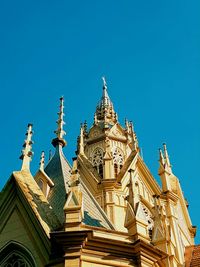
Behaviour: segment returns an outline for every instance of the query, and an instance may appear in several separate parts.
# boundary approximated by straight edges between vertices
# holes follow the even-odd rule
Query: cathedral
[[[64,154],[63,149],[66,145],[64,126],[64,100],[61,96],[58,115],[57,126],[52,144],[55,149],[53,156],[46,161],[44,151],[41,155],[39,168],[35,174],[30,173],[30,164],[32,156],[33,135],[32,124],[28,124],[25,140],[21,156],[22,166],[20,171],[14,171],[11,175],[0,194],[0,267],[54,267],[128,267],[132,266],[153,267],[179,267],[200,266],[200,246],[194,244],[196,227],[192,225],[188,210],[188,205],[184,197],[179,180],[173,172],[166,144],[159,151],[159,162],[158,171],[161,181],[160,187],[142,158],[136,133],[132,122],[126,120],[124,125],[120,124],[112,102],[109,96],[106,82],[103,78],[102,96],[96,107],[93,124],[89,128],[86,123],[81,125],[80,132],[77,142],[76,155],[71,166]]]

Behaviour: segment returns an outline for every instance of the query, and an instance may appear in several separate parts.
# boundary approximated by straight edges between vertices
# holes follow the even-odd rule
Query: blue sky
[[[163,141],[167,143],[174,174],[179,177],[185,196],[190,204],[189,208],[193,224],[200,226],[198,210],[200,205],[199,189],[200,185],[199,169],[200,133],[200,74],[200,4],[199,0],[139,1],[130,0],[124,1],[113,0],[89,1],[21,1],[1,0],[0,5],[0,82],[1,98],[0,105],[1,123],[0,188],[4,185],[13,170],[20,170],[21,164],[19,158],[24,138],[27,124],[32,121],[34,129],[34,143],[33,147],[34,155],[31,167],[33,175],[38,167],[40,153],[43,149],[48,154],[49,149],[53,149],[51,142],[56,125],[57,114],[60,96],[65,95],[65,105],[66,137],[68,144],[65,150],[65,154],[69,160],[75,155],[76,145],[76,140],[79,130],[80,123],[86,119],[89,126],[92,122],[96,105],[101,95],[102,85],[101,76],[106,75],[109,94],[119,115],[119,120],[123,124],[125,117],[133,121],[145,161],[157,180],[158,158],[158,148],[162,146]],[[200,243],[200,229],[195,242]]]

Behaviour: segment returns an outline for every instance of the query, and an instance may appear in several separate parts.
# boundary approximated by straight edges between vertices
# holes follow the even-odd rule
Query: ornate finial
[[[102,104],[104,107],[109,105],[113,105],[112,104],[108,95],[107,90],[107,83],[104,76],[103,78],[102,76],[103,84],[103,93],[102,100]]]
[[[30,170],[30,163],[32,155],[33,155],[32,148],[33,141],[31,140],[33,132],[32,131],[32,124],[28,124],[28,127],[26,135],[27,136],[23,145],[24,149],[22,151],[22,155],[21,153],[20,159],[22,159],[22,166],[21,170]]]
[[[63,131],[63,126],[65,123],[63,119],[64,117],[64,111],[63,113],[64,107],[64,97],[62,97],[64,96],[60,97],[60,108],[58,113],[59,117],[56,123],[57,123],[58,126],[56,131],[53,132],[55,133],[57,137],[54,139],[52,141],[53,146],[55,147],[59,144],[60,144],[64,147],[66,144],[66,140],[65,142],[64,135],[66,134],[64,130]]]
[[[164,167],[165,163],[164,157],[161,149],[159,147],[159,160],[160,164]]]
[[[134,130],[133,122],[131,120],[129,123],[129,129],[131,130],[129,130],[132,135],[133,145],[133,150],[135,151],[139,151],[139,146],[137,136]]]
[[[129,124],[127,119],[125,117],[125,129],[129,134]]]
[[[39,167],[40,165],[40,170],[44,170],[45,159],[45,155],[43,150],[41,154],[40,160]]]
[[[171,166],[168,154],[167,149],[167,147],[165,143],[163,143],[164,151],[164,156],[166,165],[171,171]]]
[[[79,145],[79,152],[80,154],[84,154],[84,125],[81,124],[80,130]]]

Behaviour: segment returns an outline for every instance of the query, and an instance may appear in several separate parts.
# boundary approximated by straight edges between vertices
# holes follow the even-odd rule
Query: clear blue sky
[[[200,177],[199,173],[200,159],[199,155],[200,147],[200,74],[200,0],[138,1],[133,0],[121,1],[114,0],[88,1],[54,1],[50,0],[32,1],[0,0],[0,83],[1,97],[0,105],[1,123],[0,186],[2,187],[13,171],[20,169],[21,165],[19,158],[27,123],[31,121],[34,125],[34,155],[31,167],[34,175],[38,167],[40,153],[43,149],[47,153],[52,147],[51,140],[54,136],[53,132],[56,128],[57,114],[60,96],[64,95],[65,99],[66,127],[68,145],[65,149],[65,153],[70,162],[76,148],[76,138],[79,133],[79,124],[86,119],[91,124],[96,105],[101,95],[102,82],[100,76],[105,75],[107,79],[109,93],[122,124],[125,117],[133,121],[143,152],[145,161],[158,181],[158,149],[163,142],[167,143],[174,172],[180,179],[183,191],[190,204],[190,212],[193,224],[200,226],[199,211],[200,203]],[[200,228],[196,241],[200,244]]]

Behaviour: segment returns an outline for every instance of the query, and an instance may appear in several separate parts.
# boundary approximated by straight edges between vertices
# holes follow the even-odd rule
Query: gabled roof
[[[54,186],[54,184],[50,178],[44,171],[45,170],[39,169],[35,175],[35,177],[34,175],[36,182],[37,180],[37,178],[41,176],[44,178],[49,186],[52,187]]]
[[[64,221],[64,210],[63,212],[64,205],[66,201],[66,195],[68,191],[68,183],[70,175],[71,169],[70,165],[66,159],[64,155],[62,150],[62,146],[58,144],[56,147],[56,150],[54,155],[47,165],[44,170],[45,172],[50,178],[54,184],[54,185],[51,189],[48,196],[48,200],[59,219],[62,224]]]
[[[50,231],[56,230],[57,229],[61,227],[60,223],[56,215],[53,211],[48,201],[39,187],[30,172],[26,170],[22,170],[22,171],[13,172],[9,180],[2,191],[1,195],[2,195],[1,201],[4,201],[3,196],[7,189],[8,185],[12,184],[15,186],[14,180],[16,184],[20,189],[22,193],[25,197],[27,201],[32,209],[47,235],[49,236]],[[2,204],[1,202],[0,205]]]

